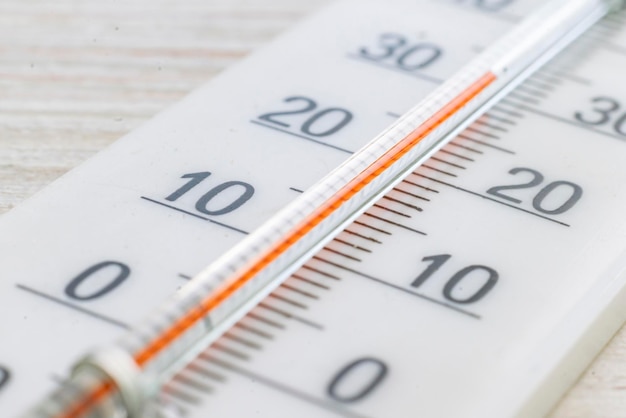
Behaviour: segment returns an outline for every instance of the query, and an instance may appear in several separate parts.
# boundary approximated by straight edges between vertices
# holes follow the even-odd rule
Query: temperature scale
[[[295,270],[281,285],[256,299],[246,315],[224,328],[221,338],[187,358],[159,389],[156,417],[242,416],[387,417],[529,417],[545,415],[624,320],[624,237],[626,108],[618,68],[622,68],[626,46],[623,13],[610,15],[415,169]],[[71,397],[82,387],[59,386],[77,360],[130,330],[142,338],[136,325],[174,294],[174,300],[199,299],[185,283],[291,203],[315,189],[318,180],[348,161],[360,149],[543,3],[530,0],[492,2],[462,1],[348,0],[337,2],[80,166],[1,219],[0,408],[4,417],[20,416],[51,391]]]

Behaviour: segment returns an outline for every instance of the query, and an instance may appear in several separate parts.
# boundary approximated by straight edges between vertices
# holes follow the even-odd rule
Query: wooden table
[[[5,212],[102,148],[150,118],[156,113],[268,41],[302,17],[332,0],[149,0],[0,0],[0,212]],[[554,412],[553,418],[589,418],[626,417],[626,327],[607,347]]]

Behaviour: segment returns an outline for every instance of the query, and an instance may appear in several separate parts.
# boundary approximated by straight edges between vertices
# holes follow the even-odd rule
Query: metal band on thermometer
[[[25,417],[67,418],[124,415],[130,418],[143,418],[146,407],[170,378],[251,309],[303,263],[378,199],[477,118],[492,104],[614,8],[621,5],[621,1],[554,0],[519,25],[509,34],[492,46],[366,146],[192,280],[182,292],[160,311],[120,340],[114,348],[83,360],[76,369],[76,377]]]

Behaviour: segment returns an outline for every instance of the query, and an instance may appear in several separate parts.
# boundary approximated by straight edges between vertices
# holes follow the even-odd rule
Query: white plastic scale
[[[622,27],[624,14],[608,17],[553,63],[536,74],[367,211],[170,382],[162,393],[166,417],[416,417],[535,417],[546,413],[624,319],[626,170],[626,88],[621,81],[626,34]],[[54,388],[81,355],[111,341],[150,312],[194,275],[334,168],[542,2],[529,0],[459,1],[356,0],[339,2],[124,138],[0,219],[0,409],[2,416],[17,417]]]

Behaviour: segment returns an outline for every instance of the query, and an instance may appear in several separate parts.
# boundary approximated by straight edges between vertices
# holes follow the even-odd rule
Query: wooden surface
[[[93,154],[203,83],[256,48],[261,46],[303,17],[332,0],[150,0],[0,0],[0,212],[5,212]],[[626,328],[621,331],[557,408],[553,418],[626,418]]]

